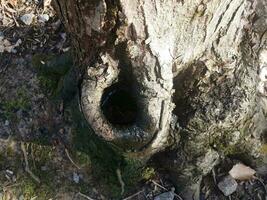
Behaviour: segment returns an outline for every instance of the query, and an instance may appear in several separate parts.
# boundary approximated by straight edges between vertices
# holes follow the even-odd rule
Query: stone
[[[24,14],[24,15],[20,17],[20,19],[23,23],[27,25],[31,25],[33,21],[34,16],[35,15],[31,13],[29,14]]]
[[[75,172],[73,172],[73,181],[78,184],[80,180],[80,179],[79,175]]]
[[[238,184],[235,179],[230,176],[227,176],[225,177],[219,182],[217,186],[218,186],[218,187],[222,192],[225,196],[228,196],[235,192],[237,188]]]
[[[9,121],[7,120],[5,120],[5,126],[9,126]]]
[[[48,21],[49,21],[49,15],[47,14],[42,14],[38,16],[38,21],[42,23],[44,23]]]
[[[43,171],[47,171],[48,170],[47,166],[41,166],[41,170]]]
[[[154,197],[154,200],[173,200],[174,198],[174,192],[173,191],[169,191],[169,192],[162,193]]]

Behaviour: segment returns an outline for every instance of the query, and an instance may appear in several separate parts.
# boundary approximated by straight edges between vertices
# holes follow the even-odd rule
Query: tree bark
[[[228,155],[245,154],[248,159],[266,160],[266,152],[262,151],[267,139],[267,127],[266,119],[267,105],[266,101],[267,91],[267,48],[266,44],[267,34],[267,4],[265,0],[252,1],[248,0],[165,0],[119,0],[115,1],[109,0],[81,1],[73,0],[56,0],[56,7],[64,22],[66,28],[72,37],[73,45],[76,49],[77,61],[82,67],[83,80],[81,93],[82,107],[88,122],[97,134],[105,140],[115,143],[133,156],[147,158],[167,147],[171,147],[175,149],[178,165],[174,165],[181,176],[194,177],[198,174],[206,174],[218,163],[219,159]],[[137,106],[136,119],[126,126],[112,124],[103,113],[101,106],[105,89],[117,84],[117,90],[129,90]],[[116,92],[111,90],[107,99]]]

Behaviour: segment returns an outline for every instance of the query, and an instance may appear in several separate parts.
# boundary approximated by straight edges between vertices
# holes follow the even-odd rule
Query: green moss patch
[[[73,87],[76,87],[76,81],[73,82],[73,79],[75,79],[72,74],[73,64],[72,57],[70,52],[67,53],[62,55],[56,55],[38,54],[34,55],[32,59],[32,63],[33,67],[37,70],[37,73],[39,81],[41,87],[45,93],[46,94],[51,97],[59,96],[67,92],[63,90],[65,90],[69,91],[70,89],[74,90]]]

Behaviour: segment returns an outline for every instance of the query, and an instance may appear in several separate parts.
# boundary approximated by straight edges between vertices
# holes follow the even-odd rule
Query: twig
[[[12,13],[12,17],[14,21],[16,26],[19,27],[20,27],[19,24],[13,14]]]
[[[3,191],[7,189],[8,188],[16,187],[17,186],[21,185],[21,183],[17,183],[10,185],[0,186],[0,191],[3,190]]]
[[[144,190],[142,190],[130,196],[123,199],[121,200],[129,200],[134,197],[138,195],[139,195],[139,194],[144,192]]]
[[[125,194],[124,193],[124,190],[125,184],[122,179],[121,173],[120,169],[117,169],[116,171],[118,179],[120,183],[121,187],[121,195]]]
[[[78,192],[77,195],[81,195],[79,196],[86,198],[88,200],[94,200],[94,199],[80,192]]]
[[[168,189],[154,181],[153,179],[152,182],[152,183],[157,186],[165,190],[166,191],[170,191]],[[183,198],[173,191],[174,196],[175,196],[181,200],[183,200]]]
[[[76,168],[81,169],[71,158],[67,149],[65,148],[64,150],[67,156],[70,161]]]
[[[24,157],[25,161],[25,170],[36,182],[40,183],[40,179],[35,175],[34,174],[30,169],[29,166],[27,154],[24,142],[21,142],[21,149],[23,152]]]
[[[216,186],[217,184],[216,173],[214,168],[213,167],[212,172],[213,180],[215,184]]]

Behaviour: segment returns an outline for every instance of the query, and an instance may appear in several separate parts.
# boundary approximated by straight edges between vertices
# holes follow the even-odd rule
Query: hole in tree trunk
[[[104,115],[109,122],[114,125],[130,125],[134,123],[135,123],[137,115],[137,105],[135,100],[129,91],[129,87],[128,90],[121,84],[117,83],[105,89],[101,99],[101,108]]]

